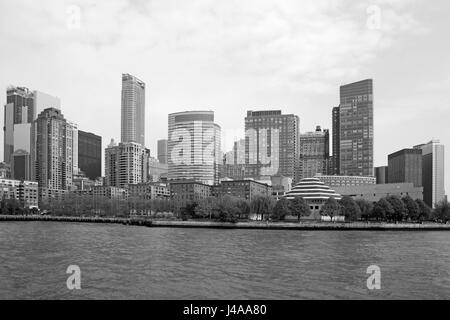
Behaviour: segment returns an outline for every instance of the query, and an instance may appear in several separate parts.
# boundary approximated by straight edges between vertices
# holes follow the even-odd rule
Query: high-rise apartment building
[[[298,167],[299,153],[300,148],[299,131],[300,121],[298,116],[291,114],[282,114],[281,110],[268,110],[266,111],[248,111],[245,120],[245,177],[259,180],[263,177],[278,175],[293,178],[296,182],[300,178],[295,174]]]
[[[221,162],[221,127],[214,123],[214,111],[188,111],[183,112],[169,114],[168,121],[168,180],[188,180],[210,185],[217,184],[219,180],[219,166]]]
[[[88,178],[92,180],[96,180],[97,178],[102,176],[102,140],[101,136],[96,135],[92,133],[78,130],[78,168],[85,173]]]
[[[422,150],[422,182],[424,190],[424,200],[429,206],[434,208],[437,203],[445,198],[445,182],[444,178],[445,156],[445,148],[443,144],[441,144],[439,140],[433,140],[428,143],[416,146],[414,148]]]
[[[31,145],[31,168],[32,178],[39,183],[39,187],[55,190],[68,190],[72,186],[73,170],[73,126],[68,123],[59,109],[49,108],[41,112],[32,124],[31,131],[31,138],[33,143]]]
[[[148,159],[150,155],[150,151],[140,144],[132,142],[115,144],[113,140],[105,150],[105,185],[122,188],[129,184],[135,184],[147,182],[148,178]]]
[[[328,171],[329,151],[329,130],[326,129],[322,131],[321,127],[317,125],[315,132],[308,132],[300,135],[300,179],[315,177],[318,174],[322,174],[326,175]]]
[[[143,147],[145,144],[145,83],[137,78],[129,74],[122,74],[122,90],[121,113],[121,142],[124,143],[133,142],[141,144]]]
[[[158,140],[157,145],[157,155],[159,163],[163,164],[167,164],[168,153],[168,149],[167,145],[168,143],[167,139],[162,139],[164,140]]]
[[[331,158],[329,169],[329,174],[339,175],[340,166],[340,108],[335,106],[332,110],[332,152],[333,154]]]
[[[346,85],[340,87],[340,103],[339,107],[333,109],[333,158],[335,162],[335,174],[344,175],[374,176],[373,155],[373,150],[374,146],[373,137],[373,79],[369,79],[361,81]]]
[[[388,158],[388,179],[389,183],[413,183],[414,187],[422,187],[422,149],[404,149],[389,155]]]

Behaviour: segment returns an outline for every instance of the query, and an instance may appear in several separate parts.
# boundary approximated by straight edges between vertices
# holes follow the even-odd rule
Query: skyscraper
[[[7,98],[7,102],[4,108],[4,161],[10,164],[12,152],[19,150],[30,152],[30,133],[31,123],[36,120],[37,114],[41,112],[46,108],[60,108],[60,99],[38,91],[31,91],[26,87],[9,86],[6,93]]]
[[[381,167],[376,167],[375,170],[376,183],[379,184],[387,184],[389,183],[388,174],[388,166],[379,166]]]
[[[112,141],[105,150],[105,185],[122,188],[129,184],[135,184],[147,182],[148,178],[148,160],[150,155],[150,151],[140,144],[134,142],[120,143],[117,145]]]
[[[80,170],[84,172],[89,179],[94,180],[102,176],[101,168],[102,160],[102,138],[95,134],[78,130],[78,166]]]
[[[161,164],[167,164],[168,151],[167,144],[168,143],[167,139],[162,139],[164,140],[158,140],[157,145],[157,155],[158,159]]]
[[[126,74],[122,74],[122,91],[121,114],[121,143],[133,142],[138,143],[145,147],[145,83],[132,75]]]
[[[388,158],[388,179],[389,183],[413,183],[414,187],[422,187],[422,149],[404,149],[389,155]]]
[[[73,127],[66,120],[58,109],[52,108],[48,108],[41,112],[32,124],[31,132],[33,144],[32,142],[31,158],[32,176],[39,184],[39,187],[55,190],[67,190],[72,186],[73,170]]]
[[[374,176],[373,157],[373,79],[368,79],[340,87],[340,103],[339,107],[333,109],[333,129],[336,130],[333,134],[333,147],[337,153],[333,155],[337,170],[336,174],[345,175]]]
[[[168,180],[189,180],[211,185],[218,183],[219,177],[219,165],[221,162],[221,127],[214,123],[214,111],[188,111],[177,113],[169,114],[168,121]]]
[[[440,144],[440,140],[433,140],[427,143],[413,147],[422,150],[422,182],[424,189],[424,200],[429,206],[434,208],[438,202],[444,199],[445,195],[444,167],[445,165],[445,150],[444,145]]]
[[[265,111],[247,111],[247,116],[245,119],[245,132],[246,136],[245,149],[245,176],[251,178],[259,179],[270,176],[279,175],[292,178],[296,181],[300,179],[296,175],[296,170],[298,166],[299,156],[299,131],[300,121],[298,116],[291,114],[282,114],[281,110],[267,110]]]
[[[334,175],[338,175],[340,170],[340,108],[335,106],[332,110],[332,150],[333,154],[331,160],[329,173]]]
[[[326,175],[328,171],[329,151],[329,130],[322,130],[320,126],[317,126],[315,132],[308,132],[300,135],[300,179],[311,178],[318,174],[322,174]]]

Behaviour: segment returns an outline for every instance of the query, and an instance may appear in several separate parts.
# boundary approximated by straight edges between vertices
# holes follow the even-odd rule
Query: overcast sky
[[[389,153],[437,138],[450,149],[450,40],[450,2],[446,0],[388,0],[352,1],[347,0],[275,1],[257,0],[195,1],[149,0],[68,1],[54,0],[34,1],[0,0],[0,101],[6,102],[5,89],[9,84],[24,86],[61,97],[63,115],[69,120],[78,123],[80,129],[102,135],[104,147],[111,138],[120,139],[121,73],[131,73],[146,82],[146,142],[152,153],[156,156],[156,140],[167,137],[167,113],[197,109],[214,110],[217,122],[224,131],[225,151],[243,130],[246,110],[277,109],[300,116],[302,132],[313,130],[317,124],[327,128],[331,127],[331,108],[339,103],[339,86],[367,78],[374,78],[375,166],[385,165]],[[450,191],[450,168],[446,160],[446,191]],[[3,142],[0,151],[3,156]]]

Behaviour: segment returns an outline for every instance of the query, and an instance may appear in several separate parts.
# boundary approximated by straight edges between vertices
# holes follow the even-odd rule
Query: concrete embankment
[[[376,231],[384,230],[407,231],[442,231],[446,230],[450,231],[450,224],[425,223],[421,224],[405,223],[377,223],[373,222],[369,223],[361,222],[346,223],[316,222],[303,222],[299,223],[295,222],[260,222],[252,221],[246,222],[228,223],[209,221],[191,221],[169,220],[153,220],[142,218],[101,217],[72,217],[68,216],[14,215],[0,215],[0,221],[47,221],[60,222],[83,223],[106,223],[163,228],[199,228],[222,229],[243,229],[266,230],[340,230],[344,231],[349,230]]]

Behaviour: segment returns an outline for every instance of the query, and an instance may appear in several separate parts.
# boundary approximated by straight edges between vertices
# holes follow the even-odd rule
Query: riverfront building
[[[415,149],[404,149],[389,155],[388,158],[388,179],[389,183],[406,183],[410,182],[416,187],[422,187],[422,150],[418,148]]]
[[[208,198],[212,195],[212,186],[210,185],[194,181],[172,181],[170,184],[171,195],[174,199],[182,201],[197,201]]]
[[[346,85],[340,87],[340,103],[339,107],[333,108],[333,146],[334,174],[340,175],[359,176],[374,176],[373,155],[373,92],[373,83],[372,79],[368,79],[361,81]]]
[[[220,184],[213,187],[213,195],[218,197],[222,197],[227,195],[244,199],[251,201],[254,197],[258,195],[265,196],[272,196],[272,187],[267,184],[248,179],[246,180],[236,180],[222,181]]]
[[[445,184],[444,180],[445,174],[444,170],[445,164],[445,150],[444,145],[440,144],[440,140],[433,140],[428,143],[413,147],[422,151],[422,182],[424,189],[424,200],[427,205],[434,208],[437,203],[445,198],[445,189],[444,191]]]
[[[122,74],[121,123],[121,143],[129,143],[131,142],[140,144],[144,147],[145,143],[145,83],[137,78],[129,74]]]
[[[194,181],[204,184],[213,185],[218,183],[219,179],[219,166],[222,160],[221,149],[221,127],[214,123],[214,111],[187,111],[183,112],[169,114],[168,121],[168,182],[181,180]]]
[[[13,199],[17,200],[22,208],[29,208],[38,207],[38,183],[36,182],[19,180],[5,179],[0,179],[0,195],[1,199]]]
[[[247,111],[247,116],[245,119],[245,177],[259,180],[266,176],[281,175],[293,178],[295,182],[299,180],[298,165],[300,146],[300,138],[299,131],[300,121],[298,116],[291,114],[282,114],[281,110],[268,110],[264,111]]]
[[[321,220],[320,212],[322,207],[330,197],[339,200],[343,197],[317,178],[307,178],[303,179],[288,192],[285,197],[286,199],[291,200],[297,197],[302,197],[307,203],[310,207],[311,211],[311,215],[307,219]]]
[[[163,183],[141,183],[139,184],[131,184],[127,186],[129,199],[149,200],[156,199],[165,199],[170,198],[171,194],[167,184]]]
[[[315,132],[308,132],[300,135],[300,178],[310,178],[315,176],[318,174],[328,174],[329,150],[329,130],[326,129],[322,131],[321,127],[317,125]]]
[[[388,184],[360,185],[361,186],[347,186],[335,187],[336,192],[340,193],[343,196],[349,196],[355,199],[362,199],[373,202],[379,201],[380,199],[388,196],[395,195],[401,198],[409,196],[413,199],[419,199],[423,200],[423,187],[417,187],[412,183],[390,183]]]

